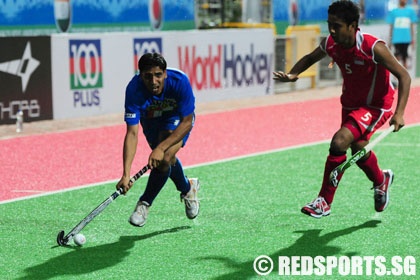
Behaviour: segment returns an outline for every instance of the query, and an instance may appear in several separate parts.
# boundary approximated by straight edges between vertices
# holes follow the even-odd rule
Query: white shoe
[[[331,210],[330,206],[325,200],[323,197],[317,197],[316,199],[304,206],[301,210],[302,213],[306,214],[315,218],[321,218],[321,217],[330,215]]]
[[[149,210],[149,209],[150,204],[144,201],[139,201],[137,204],[135,209],[129,219],[129,223],[134,226],[142,227],[146,222]]]
[[[199,213],[199,201],[197,195],[200,188],[200,186],[198,178],[191,178],[190,180],[189,178],[190,186],[190,191],[185,195],[181,195],[181,201],[183,200],[185,204],[185,209],[186,215],[189,219],[193,219],[196,218]]]

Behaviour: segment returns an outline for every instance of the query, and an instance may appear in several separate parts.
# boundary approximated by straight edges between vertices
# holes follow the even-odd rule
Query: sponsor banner
[[[138,62],[140,58],[143,54],[151,52],[154,53],[159,53],[163,55],[162,42],[162,37],[154,37],[146,38],[141,36],[137,36],[132,39],[133,41],[133,49],[134,69],[134,73],[138,73]]]
[[[133,75],[132,66],[130,38],[128,34],[117,33],[99,34],[70,34],[66,36],[57,34],[52,37],[53,85],[54,96],[53,101],[54,119],[58,119],[99,115],[121,112],[123,111],[124,95],[126,83]]]
[[[10,124],[16,122],[17,114],[20,109],[23,113],[24,122],[52,119],[51,57],[50,56],[51,50],[50,37],[41,37],[0,37],[0,124]]]
[[[264,95],[273,93],[273,82],[272,75],[274,64],[274,39],[272,29],[228,29],[224,30],[192,31],[181,33],[166,33],[163,42],[163,50],[169,66],[181,69],[188,75],[196,95],[198,102],[212,101],[225,99]]]
[[[146,52],[161,52],[167,61],[169,67],[178,68],[187,74],[189,78],[198,102],[203,102],[227,99],[266,95],[274,92],[272,75],[274,64],[274,39],[272,29],[225,29],[221,30],[191,31],[185,32],[167,32],[153,33],[154,36],[144,37],[146,33],[133,33],[133,40],[134,44],[133,48],[134,66],[133,72],[137,70],[137,63],[140,56]]]
[[[169,67],[178,68],[188,75],[198,102],[266,95],[273,93],[273,84],[272,73],[274,65],[274,35],[272,29],[226,29],[222,30],[159,32],[75,34],[56,34],[52,36],[53,104],[54,119],[58,119],[89,116],[124,112],[125,87],[138,70],[137,62],[145,52],[158,52],[163,54],[167,61]]]

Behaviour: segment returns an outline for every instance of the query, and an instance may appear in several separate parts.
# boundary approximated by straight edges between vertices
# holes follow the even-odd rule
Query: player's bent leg
[[[167,163],[162,165],[157,168],[152,169],[150,173],[149,177],[144,193],[140,197],[138,201],[134,210],[129,219],[129,223],[135,226],[142,227],[146,222],[148,214],[149,208],[162,189],[166,182],[169,177],[171,171],[170,167]]]
[[[336,172],[336,168],[346,161],[347,157],[347,151],[353,142],[355,133],[353,132],[354,128],[351,122],[344,124],[334,135],[331,141],[329,149],[329,154],[325,164],[322,188],[319,196],[324,197],[329,204],[332,203],[333,198],[335,189],[338,185],[340,180],[343,175],[343,171]],[[334,175],[332,178],[332,172],[335,171]],[[329,189],[329,191],[324,192],[325,189]],[[352,129],[348,128],[352,126]]]
[[[172,170],[170,177],[176,185],[177,189],[181,192],[180,197],[181,201],[183,201],[185,205],[185,211],[186,215],[189,219],[193,219],[197,217],[199,213],[199,205],[198,192],[200,188],[199,180],[196,178],[187,179],[184,174],[181,162],[177,159],[176,154],[181,148],[185,142],[185,140],[182,140],[173,146],[167,151],[166,150],[165,156],[170,162],[172,166],[171,168]]]
[[[186,177],[181,163],[178,158],[177,159],[176,157],[175,164],[171,166],[171,172],[170,177],[171,179],[174,183],[178,191],[185,194],[189,192],[190,188],[190,184],[187,177]]]
[[[374,203],[375,209],[377,212],[381,212],[385,210],[388,205],[389,201],[389,188],[391,185],[393,181],[394,177],[392,170],[383,170],[384,177],[384,181],[381,185],[373,187],[374,191]]]
[[[306,205],[301,209],[301,212],[312,217],[317,218],[321,218],[321,217],[330,215],[330,206],[325,200],[323,197],[319,196],[314,200]]]

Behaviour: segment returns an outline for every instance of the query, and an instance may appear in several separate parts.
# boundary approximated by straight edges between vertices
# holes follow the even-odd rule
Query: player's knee
[[[333,156],[341,156],[346,154],[346,150],[341,150],[336,146],[331,144],[329,150],[329,154]]]
[[[163,164],[167,166],[171,166],[175,164],[176,163],[176,159],[174,155],[172,155],[165,153],[165,155],[162,162],[160,163]]]
[[[162,160],[157,168],[160,172],[167,172],[169,170],[170,166],[167,161],[163,160]]]
[[[330,144],[330,146],[329,151],[330,155],[337,156],[345,155],[349,147],[347,143],[346,142],[339,139],[333,139],[333,140]]]
[[[358,141],[360,142],[353,143],[351,146],[352,156],[360,150],[364,148],[368,143],[368,141]],[[359,165],[359,164],[364,162],[370,156],[371,152],[367,152],[363,157],[358,160],[357,164]]]
[[[349,147],[348,143],[341,137],[334,137],[330,144],[329,153],[332,155],[338,156],[346,154],[346,152]]]
[[[331,141],[329,150],[331,155],[335,155],[338,156],[346,154],[346,152],[349,148],[351,144],[353,141],[353,136],[351,131],[347,128],[341,128],[340,130],[335,133]]]
[[[176,157],[174,156],[170,158],[169,163],[171,166],[175,165],[177,161]]]
[[[366,146],[369,142],[367,141],[358,141],[353,143],[352,144],[351,146],[352,154],[354,154]]]

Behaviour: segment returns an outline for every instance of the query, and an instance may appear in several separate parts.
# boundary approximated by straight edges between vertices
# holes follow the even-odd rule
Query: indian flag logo
[[[54,0],[54,14],[56,25],[59,31],[62,32],[66,32],[70,29],[71,21],[71,5],[70,0]]]

